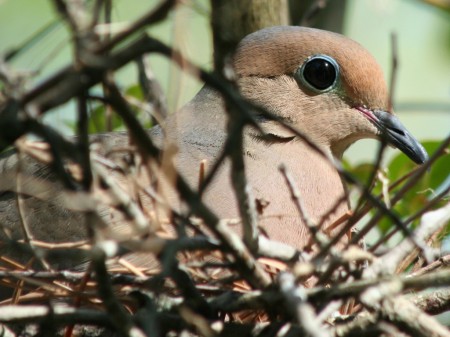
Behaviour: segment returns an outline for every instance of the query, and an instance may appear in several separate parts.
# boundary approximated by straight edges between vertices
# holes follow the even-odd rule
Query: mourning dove
[[[271,239],[287,243],[301,250],[309,240],[308,232],[300,217],[291,193],[279,168],[282,163],[292,176],[308,218],[326,228],[349,210],[345,187],[330,158],[341,159],[344,151],[354,142],[363,138],[378,138],[383,134],[388,143],[402,151],[418,164],[427,160],[426,152],[389,109],[388,95],[382,70],[370,53],[357,43],[339,34],[304,27],[271,27],[248,35],[239,45],[234,55],[233,64],[240,93],[251,102],[265,109],[305,135],[321,149],[329,158],[319,154],[301,138],[271,119],[256,115],[265,136],[252,126],[244,129],[244,148],[245,170],[252,197],[260,203],[265,203],[260,215],[259,224]],[[206,85],[192,100],[178,112],[168,117],[165,122],[149,131],[150,136],[160,147],[170,143],[178,148],[174,157],[175,166],[194,189],[198,187],[200,163],[206,160],[210,168],[220,154],[227,136],[226,127],[227,115],[222,95]],[[35,239],[54,242],[78,240],[86,237],[81,216],[60,206],[56,197],[47,202],[31,197],[26,197],[26,219]],[[230,181],[230,163],[226,160],[201,199],[221,218],[239,218],[237,203]],[[18,239],[22,237],[13,184],[8,188],[4,182],[0,202],[0,223],[9,236]],[[92,138],[105,149],[128,145],[127,135],[111,133]],[[29,159],[21,162],[20,169],[29,175],[39,178],[46,170]],[[166,183],[162,183],[162,194],[166,195],[173,208],[184,210],[176,192]],[[19,169],[16,155],[11,155],[0,162],[0,168],[4,176]]]

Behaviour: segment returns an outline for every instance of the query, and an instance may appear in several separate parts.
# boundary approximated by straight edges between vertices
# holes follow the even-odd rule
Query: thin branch
[[[328,242],[327,238],[323,234],[315,223],[311,219],[307,213],[302,201],[299,190],[297,188],[294,180],[292,176],[283,163],[279,168],[279,169],[283,176],[290,191],[291,197],[296,207],[302,222],[308,229],[310,233],[310,239],[319,246],[321,250],[325,247]]]
[[[222,240],[228,250],[233,254],[240,269],[243,273],[256,286],[260,286],[264,287],[270,283],[269,278],[255,261],[240,240],[234,237],[236,234],[230,232],[227,227],[222,226],[219,218],[206,207],[200,199],[199,195],[193,191],[187,182],[178,174],[176,181],[176,186],[185,202],[188,203],[192,212],[202,218],[207,226]],[[115,85],[108,83],[111,94],[110,100],[116,111],[123,119],[128,128],[133,131],[131,134],[141,156],[146,161],[151,157],[157,160],[160,158],[160,150],[155,146],[131,111]]]
[[[395,94],[398,65],[399,61],[398,54],[398,48],[397,35],[394,31],[391,34],[391,60],[392,58],[391,67],[391,72],[389,88],[390,89],[389,94],[389,103],[388,110],[392,112],[394,105],[394,100]]]
[[[110,248],[105,245],[97,245],[93,253],[92,263],[96,276],[98,291],[98,293],[104,304],[115,328],[119,332],[124,336],[135,337],[145,337],[144,333],[138,328],[136,326],[114,294],[111,282],[106,269],[105,262],[106,256],[110,254],[106,250]]]

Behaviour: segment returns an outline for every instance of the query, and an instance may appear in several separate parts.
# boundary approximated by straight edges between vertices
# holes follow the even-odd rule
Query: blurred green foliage
[[[396,204],[393,208],[402,219],[406,219],[419,211],[432,199],[439,193],[447,188],[450,183],[450,153],[448,148],[431,166],[429,170],[416,181]],[[390,185],[413,171],[417,167],[404,153],[399,153],[385,165],[385,173]],[[344,167],[357,177],[363,183],[367,183],[373,173],[374,167],[374,163],[362,163],[353,167],[347,162]],[[442,144],[438,141],[428,141],[422,143],[425,148],[431,157]],[[382,233],[388,232],[393,226],[392,221],[384,217],[378,224],[378,227]],[[381,195],[382,191],[382,183],[378,178],[372,191],[376,195]],[[391,197],[402,188],[407,180],[400,184],[389,193]],[[448,201],[449,197],[447,193],[447,196],[440,200],[435,207],[441,206]],[[413,225],[417,224],[416,220]]]
[[[112,131],[125,131],[126,129],[122,119],[115,113],[107,113],[107,105],[102,102],[94,103],[89,112],[88,134],[102,133]],[[144,96],[141,87],[137,84],[129,86],[125,89],[124,94],[128,99],[134,100],[142,105],[150,108],[150,104],[147,104],[144,100]],[[148,128],[152,127],[151,118],[148,113],[132,105],[136,115],[144,127]],[[65,124],[71,128],[74,134],[76,131],[76,121],[69,121]],[[108,128],[109,124],[111,127],[110,131]]]

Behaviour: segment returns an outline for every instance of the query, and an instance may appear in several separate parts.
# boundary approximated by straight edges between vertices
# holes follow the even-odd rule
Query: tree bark
[[[287,0],[260,0],[256,1],[250,0],[211,0],[212,12],[212,25],[214,49],[214,59],[215,69],[223,69],[224,64],[235,49],[240,40],[245,36],[253,32],[266,27],[289,24],[289,8]]]

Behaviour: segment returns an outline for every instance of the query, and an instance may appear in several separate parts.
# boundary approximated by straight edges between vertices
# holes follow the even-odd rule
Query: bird
[[[246,126],[243,132],[243,151],[246,178],[254,201],[262,206],[258,215],[258,223],[263,234],[274,240],[290,245],[301,251],[311,239],[304,217],[300,216],[291,192],[279,165],[284,166],[292,176],[308,218],[325,230],[348,212],[349,206],[346,188],[333,160],[341,160],[346,149],[357,140],[366,138],[383,139],[390,145],[397,148],[419,165],[429,158],[424,148],[399,120],[390,107],[387,87],[382,69],[373,56],[357,42],[337,33],[311,28],[292,26],[277,26],[263,29],[246,36],[239,44],[232,58],[237,87],[243,98],[271,114],[277,119],[255,112],[254,117],[260,127]],[[169,116],[159,125],[148,131],[149,136],[164,152],[169,143],[177,149],[169,156],[180,174],[194,190],[198,190],[201,162],[211,167],[222,152],[227,136],[227,115],[224,99],[219,91],[206,84],[195,97],[177,112]],[[34,239],[53,242],[81,240],[87,237],[80,213],[64,208],[55,191],[54,196],[41,200],[31,194],[24,199],[25,215]],[[18,240],[23,238],[12,173],[22,169],[25,175],[53,181],[51,171],[30,157],[19,162],[17,154],[8,153],[0,159],[0,176],[6,177],[0,187],[0,222],[2,229],[0,237]],[[231,185],[231,164],[228,158],[219,168],[213,179],[202,195],[203,202],[221,219],[240,219],[237,200]],[[98,145],[102,154],[129,144],[127,134],[113,133],[91,136],[92,143]],[[184,206],[171,180],[158,177],[161,194],[165,196],[172,208],[182,212]],[[298,130],[320,149],[320,154],[292,129]],[[111,221],[111,213],[105,210],[104,222]],[[17,251],[10,249],[3,254],[18,256]],[[58,266],[62,268],[73,263],[59,261]],[[230,225],[234,231],[241,233],[239,225]],[[282,127],[279,119],[292,128]],[[120,217],[116,222],[125,221]]]

